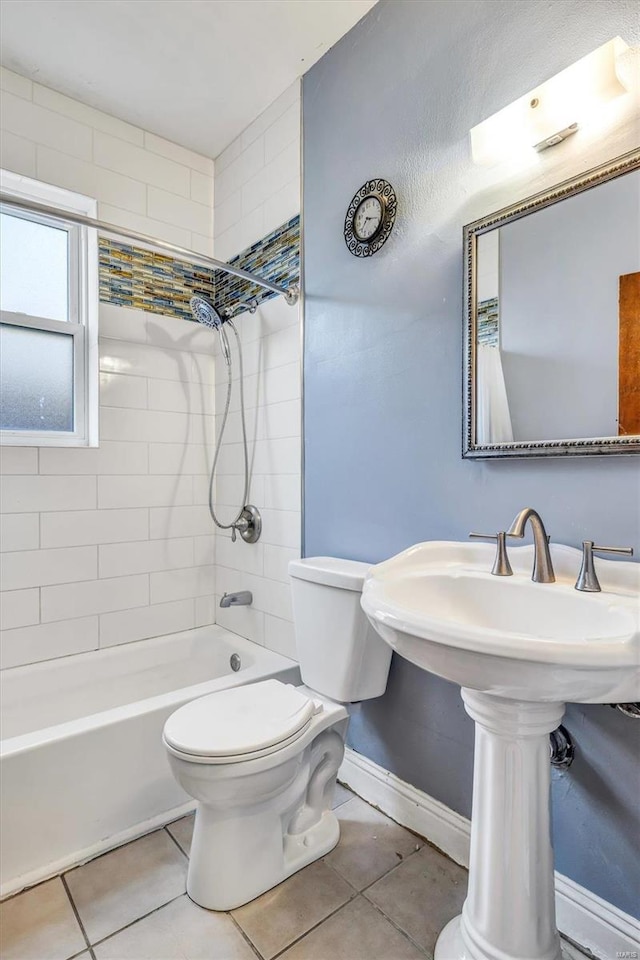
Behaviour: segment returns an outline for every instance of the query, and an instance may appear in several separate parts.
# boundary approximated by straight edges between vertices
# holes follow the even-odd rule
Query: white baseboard
[[[556,871],[556,912],[558,927],[564,934],[603,960],[615,960],[622,957],[633,958],[640,958],[640,922],[569,878]]]
[[[348,747],[338,775],[339,780],[368,802],[377,807],[394,820],[424,837],[457,863],[468,867],[469,853],[470,821],[428,795]],[[556,906],[558,927],[562,933],[602,960],[614,960],[618,957],[640,958],[640,922],[563,875],[556,873]]]

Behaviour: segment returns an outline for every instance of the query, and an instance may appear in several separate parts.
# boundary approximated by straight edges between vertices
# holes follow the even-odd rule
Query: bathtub
[[[192,810],[195,804],[174,782],[161,740],[163,724],[172,711],[189,700],[221,689],[273,677],[289,682],[301,682],[297,663],[242,638],[217,625],[3,671],[1,678],[0,825],[2,844],[0,898],[9,895],[146,832]],[[239,654],[241,665],[237,673],[231,669],[230,657]]]

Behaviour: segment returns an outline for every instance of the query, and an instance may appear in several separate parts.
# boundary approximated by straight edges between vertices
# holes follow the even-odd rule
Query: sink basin
[[[510,548],[509,553],[514,574],[511,578],[490,575],[495,546],[480,544],[429,542],[418,545],[371,569],[364,584],[362,605],[373,625],[394,650],[422,668],[467,687],[500,696],[531,701],[624,702],[640,700],[640,565],[597,558],[602,593],[582,593],[573,589],[581,561],[581,551],[555,544],[551,549],[557,580],[551,584],[534,583],[530,578],[533,561],[533,546]]]
[[[596,558],[602,593],[580,593],[573,588],[581,563],[581,552],[559,544],[550,546],[557,582],[544,584],[532,582],[533,546],[508,549],[514,576],[497,577],[490,574],[496,547],[479,543],[426,542],[370,569],[364,584],[361,604],[374,628],[395,651],[423,669],[460,684],[465,708],[475,722],[474,780],[468,894],[461,914],[444,927],[435,947],[435,960],[562,960],[562,949],[555,921],[554,872],[549,810],[549,735],[561,722],[566,701],[602,703],[640,701],[640,565]]]

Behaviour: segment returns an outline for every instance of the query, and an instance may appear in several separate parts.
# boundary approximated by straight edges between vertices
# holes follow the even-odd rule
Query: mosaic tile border
[[[492,298],[479,302],[477,309],[477,343],[494,346],[499,346],[499,303],[498,298]]]
[[[141,248],[106,239],[101,237],[99,241],[99,295],[100,301],[143,310],[153,313],[192,319],[188,303],[192,295],[199,294],[211,300],[214,296],[214,285],[212,272],[198,266]]]
[[[217,309],[254,301],[261,302],[277,295],[256,285],[218,270],[209,270],[187,262],[131,245],[99,237],[99,295],[102,302],[141,309],[149,312],[192,320],[188,302],[193,295],[201,295],[214,302]],[[299,282],[300,262],[300,217],[297,215],[234,257],[230,263],[284,287]]]
[[[299,282],[300,270],[300,216],[296,215],[279,227],[230,260],[230,264],[255,274],[285,288]],[[277,294],[221,271],[216,271],[214,276],[215,282],[215,305],[217,309],[255,300],[259,303],[272,298]]]

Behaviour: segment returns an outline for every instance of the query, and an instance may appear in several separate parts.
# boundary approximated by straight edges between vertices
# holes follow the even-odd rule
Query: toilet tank
[[[369,568],[368,564],[349,560],[327,557],[314,557],[289,562],[296,643],[303,683],[321,694],[340,702],[355,702],[380,696],[386,688],[392,651],[370,625],[360,605],[364,577]]]

